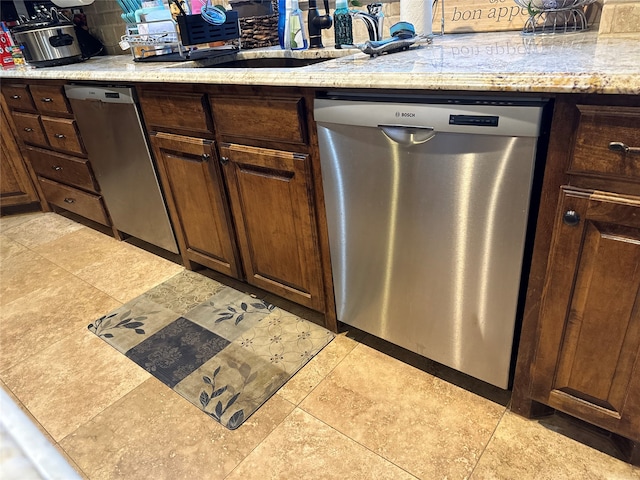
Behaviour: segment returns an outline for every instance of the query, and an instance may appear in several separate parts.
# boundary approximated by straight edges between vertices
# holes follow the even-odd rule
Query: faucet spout
[[[367,12],[359,11],[351,11],[352,18],[358,18],[364,21],[368,31],[370,41],[379,41],[383,39],[383,32],[384,16],[381,3],[373,3],[368,5],[367,6]]]
[[[322,30],[331,28],[333,22],[332,18],[329,14],[329,5],[328,0],[324,0],[325,15],[320,15],[317,8],[317,4],[316,0],[309,0],[308,20],[309,42],[309,49],[320,48],[324,48],[322,41]]]

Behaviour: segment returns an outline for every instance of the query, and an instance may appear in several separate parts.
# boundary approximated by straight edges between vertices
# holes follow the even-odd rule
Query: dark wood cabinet
[[[528,417],[546,412],[550,407],[605,429],[626,440],[630,461],[639,463],[640,421],[640,175],[640,103],[637,99],[621,96],[603,97],[568,95],[559,97],[556,103],[525,308],[512,399],[512,410]]]
[[[62,83],[55,83],[39,83],[31,84],[29,88],[33,104],[40,113],[48,115],[72,115],[73,113],[65,93],[64,86]]]
[[[11,125],[8,110],[3,102],[1,110],[0,135],[0,144],[1,148],[0,161],[0,207],[11,207],[35,204],[39,201],[39,197],[29,174],[27,166],[24,161],[21,149],[13,133],[14,129]]]
[[[194,269],[201,265],[241,280],[274,294],[324,314],[326,328],[337,330],[318,153],[311,109],[313,92],[299,89],[228,86],[142,85],[138,86],[140,104],[185,266]]]
[[[23,141],[28,144],[40,146],[45,148],[49,147],[46,135],[39,115],[25,112],[14,111],[12,116],[18,132]]]
[[[77,155],[85,155],[86,153],[76,123],[74,119],[58,118],[45,116],[41,116],[42,125],[49,144],[53,149],[64,152],[68,152]]]
[[[168,204],[170,209],[185,264],[190,269],[194,268],[193,262],[206,266],[212,269],[236,278],[241,277],[227,200],[215,149],[211,140],[188,137],[164,133],[156,133],[151,136],[151,141]]]
[[[21,83],[17,82],[2,86],[2,92],[5,100],[11,111],[11,116],[16,126],[16,130],[25,146],[24,151],[25,157],[34,173],[36,188],[45,202],[44,209],[48,210],[53,206],[69,211],[111,228],[116,238],[121,238],[119,232],[113,227],[107,210],[101,195],[99,185],[94,175],[75,121],[74,115],[64,91],[64,82],[31,81]]]
[[[314,212],[313,191],[311,181],[308,155],[233,144],[224,144],[219,148],[229,191],[247,282],[318,311],[324,310],[323,285]]]
[[[640,358],[640,199],[564,188],[559,204],[540,319],[540,342],[533,367],[532,398],[543,403],[635,440],[640,440],[640,373],[636,364]]]
[[[140,86],[138,90],[142,112],[149,135],[156,163],[184,265],[193,270],[200,265],[238,279],[243,276],[227,197],[213,138],[212,124],[208,110],[205,93],[195,90],[183,89],[179,90]]]
[[[231,87],[210,92],[209,101],[225,179],[228,190],[241,258],[247,282],[292,301],[323,313],[329,328],[335,329],[335,310],[333,300],[333,287],[324,219],[324,209],[315,129],[311,113],[313,99],[300,89],[252,88]]]

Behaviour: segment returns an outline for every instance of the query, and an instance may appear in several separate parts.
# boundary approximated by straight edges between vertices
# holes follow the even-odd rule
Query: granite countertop
[[[18,68],[0,71],[0,78],[62,79],[79,81],[160,82],[290,86],[330,88],[428,89],[437,90],[536,92],[564,93],[640,94],[640,39],[637,35],[609,37],[598,37],[596,31],[562,35],[528,36],[515,32],[437,35],[431,44],[418,44],[407,51],[371,58],[357,50],[341,51],[330,48],[319,50],[290,52],[275,48],[241,51],[237,57],[255,58],[277,56],[328,57],[343,56],[304,67],[284,68],[198,68],[202,62],[192,61],[176,63],[156,62],[150,63],[134,62],[131,55],[96,57],[84,62],[60,67],[40,68]]]

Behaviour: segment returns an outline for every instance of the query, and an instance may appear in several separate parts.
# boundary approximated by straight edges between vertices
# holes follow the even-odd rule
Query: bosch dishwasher
[[[330,92],[315,102],[314,115],[317,124],[338,320],[503,389],[509,386],[511,358],[533,176],[544,101],[539,99],[517,99],[481,97],[393,96],[372,97]]]

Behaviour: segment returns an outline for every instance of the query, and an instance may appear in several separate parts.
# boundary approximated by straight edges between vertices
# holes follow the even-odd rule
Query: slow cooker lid
[[[15,33],[32,31],[46,28],[55,27],[61,27],[73,25],[71,21],[50,21],[35,20],[15,26],[10,30]]]

